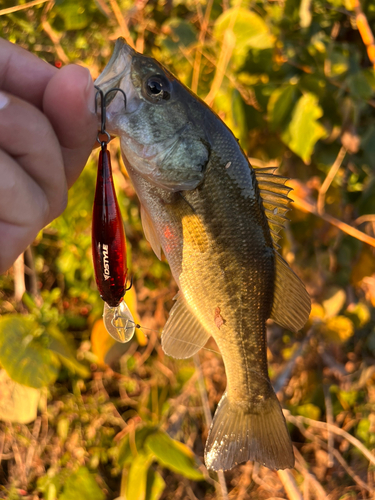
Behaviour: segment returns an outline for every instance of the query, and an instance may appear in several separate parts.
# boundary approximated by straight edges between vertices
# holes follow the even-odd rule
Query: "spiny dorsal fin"
[[[308,320],[311,308],[311,301],[309,295],[300,279],[292,270],[284,259],[280,255],[276,250],[275,253],[275,283],[273,307],[270,317],[278,324],[294,332],[298,332],[305,324]]]
[[[271,314],[271,318],[281,326],[295,332],[299,331],[305,324],[308,319],[311,308],[311,301],[303,283],[276,250],[281,246],[277,244],[280,237],[279,232],[283,229],[289,207],[290,198],[287,196],[292,189],[284,185],[288,178],[273,174],[276,168],[272,167],[254,169],[270,230],[271,235],[275,249],[275,286],[273,306]]]
[[[286,220],[287,222],[286,214],[289,210],[289,202],[291,201],[287,194],[293,189],[284,185],[288,178],[274,174],[276,167],[266,167],[264,168],[255,168],[254,170],[265,210],[265,214],[268,220],[268,222],[275,249],[281,248],[277,241],[281,238],[278,234],[283,228]]]

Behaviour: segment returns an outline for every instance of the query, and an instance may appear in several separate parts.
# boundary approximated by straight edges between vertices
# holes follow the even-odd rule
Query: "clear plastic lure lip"
[[[129,342],[132,338],[135,332],[136,324],[128,307],[123,299],[117,307],[110,307],[106,302],[104,306],[103,317],[104,325],[108,333],[117,341],[121,343]]]

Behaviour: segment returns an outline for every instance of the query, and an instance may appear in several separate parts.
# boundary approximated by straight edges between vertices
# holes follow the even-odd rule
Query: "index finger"
[[[49,81],[55,74],[59,70],[20,47],[12,43],[0,38],[0,89],[27,101],[42,110],[43,97],[44,91]]]

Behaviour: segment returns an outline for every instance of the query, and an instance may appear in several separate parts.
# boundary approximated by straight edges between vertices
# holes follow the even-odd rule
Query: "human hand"
[[[84,167],[93,146],[97,131],[97,120],[94,110],[95,89],[88,70],[76,65],[70,65],[58,70],[19,47],[0,38],[0,260],[0,273],[5,272],[15,260],[35,238],[39,230],[63,212],[67,202],[67,190],[76,180]]]

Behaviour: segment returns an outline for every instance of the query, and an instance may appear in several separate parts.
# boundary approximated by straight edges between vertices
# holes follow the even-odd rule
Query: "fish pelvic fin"
[[[179,359],[187,358],[192,356],[204,346],[210,337],[210,335],[201,324],[199,320],[187,305],[186,301],[181,292],[177,293],[177,300],[170,312],[168,320],[163,330],[161,340],[163,350],[166,354]]]
[[[141,207],[141,219],[144,233],[147,240],[150,244],[156,256],[161,260],[161,245],[159,237],[151,219],[151,218],[146,210],[142,204]]]
[[[226,392],[223,396],[217,408],[209,433],[205,449],[205,463],[207,468],[216,471],[230,469],[240,463],[250,460],[256,461],[273,470],[294,468],[294,455],[291,441],[281,406],[274,392],[260,404],[255,406],[252,411],[237,404],[230,404]]]
[[[308,320],[311,309],[311,299],[304,285],[297,275],[293,271],[285,260],[281,257],[279,253],[275,252],[275,266],[276,264],[274,299],[270,318],[281,326],[297,333],[305,324]]]

